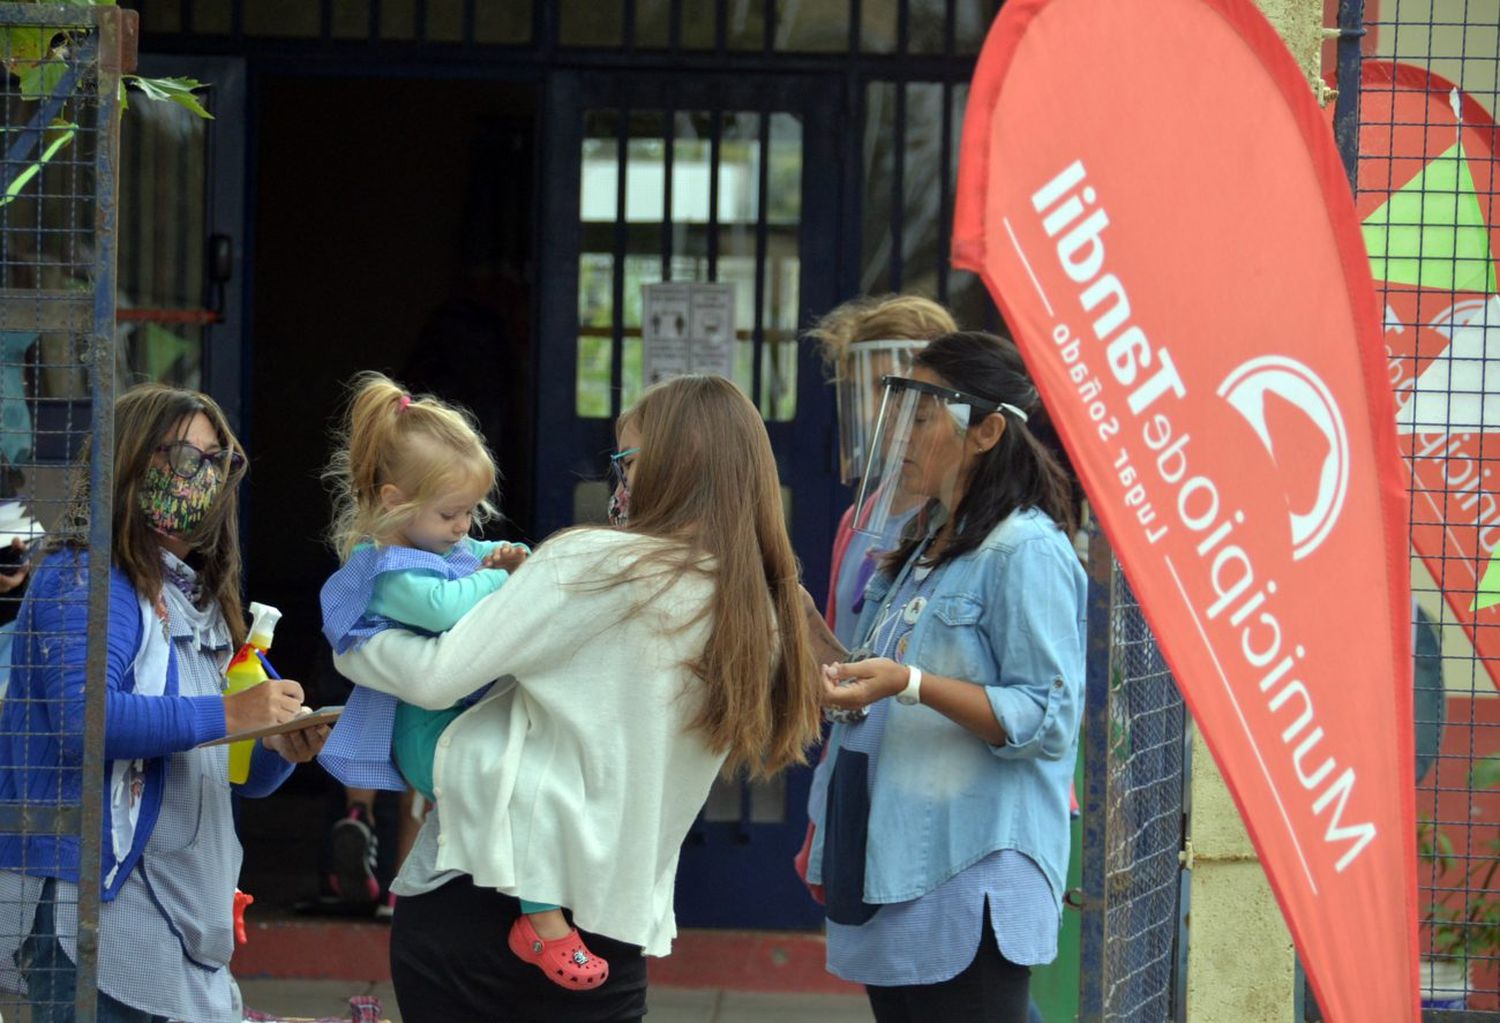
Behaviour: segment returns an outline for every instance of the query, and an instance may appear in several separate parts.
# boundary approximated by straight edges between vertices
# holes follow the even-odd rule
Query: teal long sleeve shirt
[[[418,570],[387,572],[376,578],[368,611],[434,634],[447,631],[481,600],[502,586],[510,574],[504,570],[483,568],[458,579],[447,579],[437,574]],[[482,559],[500,545],[496,542],[467,540],[477,557]]]

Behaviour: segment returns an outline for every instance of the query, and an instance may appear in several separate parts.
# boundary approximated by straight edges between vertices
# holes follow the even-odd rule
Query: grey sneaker
[[[380,899],[380,886],[376,877],[377,839],[370,825],[370,816],[364,804],[357,803],[349,808],[348,814],[333,825],[330,838],[334,870],[329,879],[333,892],[346,902],[359,903],[374,903]]]

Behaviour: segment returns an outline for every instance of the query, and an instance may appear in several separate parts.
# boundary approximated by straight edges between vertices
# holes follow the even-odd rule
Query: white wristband
[[[920,669],[914,666],[908,666],[908,681],[903,691],[897,694],[896,698],[899,703],[909,706],[920,704],[920,690],[922,679],[922,673]]]

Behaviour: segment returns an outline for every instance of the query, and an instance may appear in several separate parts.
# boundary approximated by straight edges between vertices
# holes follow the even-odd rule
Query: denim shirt
[[[911,635],[906,662],[927,672],[983,685],[1007,739],[1002,747],[991,745],[929,707],[892,704],[878,764],[871,785],[863,899],[870,904],[900,903],[918,898],[997,850],[1014,848],[1037,862],[1046,876],[1060,911],[1069,854],[1069,788],[1074,773],[1084,685],[1087,579],[1067,536],[1039,509],[1026,509],[1008,516],[976,549],[947,564]],[[849,726],[840,724],[830,734],[831,748],[814,775],[808,810],[815,827],[807,881],[822,884],[824,817],[829,776]],[[882,573],[871,580],[857,634],[867,636],[883,615],[893,578]]]

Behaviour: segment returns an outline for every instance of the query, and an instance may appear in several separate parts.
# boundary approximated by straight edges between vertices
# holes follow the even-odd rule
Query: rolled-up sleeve
[[[998,757],[1061,760],[1072,747],[1080,719],[1084,677],[1084,627],[1076,560],[1070,563],[1071,552],[1040,537],[1023,542],[1010,554],[1002,571],[990,580],[984,629],[999,660],[999,682],[986,689],[993,711],[1007,738],[1003,745],[990,747]]]

